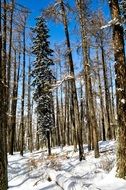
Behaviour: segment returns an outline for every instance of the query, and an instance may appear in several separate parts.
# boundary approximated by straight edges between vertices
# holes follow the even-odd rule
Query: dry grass
[[[27,163],[28,167],[30,171],[37,168],[39,166],[44,164],[45,166],[45,163],[48,168],[52,168],[56,170],[60,170],[61,168],[61,166],[62,160],[66,160],[67,159],[67,155],[65,154],[60,156],[56,154],[52,154],[52,155],[45,157],[47,158],[41,157],[37,159],[33,158],[30,158]]]
[[[37,168],[38,164],[38,160],[34,159],[35,158],[30,158],[27,163],[29,169],[32,170],[36,168]]]
[[[51,168],[55,169],[56,170],[60,170],[62,165],[61,162],[62,164],[62,160],[66,160],[67,158],[66,154],[64,155],[58,156],[60,155],[54,154],[51,155],[47,157],[48,167]]]

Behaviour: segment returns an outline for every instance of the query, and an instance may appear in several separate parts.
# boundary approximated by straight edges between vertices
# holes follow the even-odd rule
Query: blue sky
[[[54,0],[17,0],[17,2],[27,7],[31,10],[32,13],[29,20],[31,24],[35,24],[34,23],[33,19],[37,16],[40,15],[41,9],[45,8],[52,2],[54,2]],[[104,5],[102,2],[101,4],[101,0],[93,0],[92,3],[91,7],[94,9],[96,8],[97,9],[98,7],[104,10],[105,14],[108,14],[108,7],[106,1],[104,1]],[[74,4],[72,3],[76,0],[71,0],[67,1],[70,2],[72,4]]]
[[[48,6],[52,1],[53,3],[53,0],[17,0],[18,4],[19,2],[20,4],[25,6],[30,9],[31,13],[31,15],[29,17],[29,24],[33,26],[35,23],[34,18],[35,18],[40,15],[42,8],[44,8]]]
[[[41,14],[41,10],[47,7],[48,7],[49,4],[55,2],[55,0],[17,0],[17,2],[24,6],[26,6],[31,12],[31,13],[28,18],[27,24],[30,28],[31,26],[34,27],[35,25],[35,18]],[[51,46],[53,50],[53,48],[55,43],[62,44],[60,43],[64,42],[65,37],[64,36],[64,29],[62,24],[56,24],[52,22],[47,22],[48,28],[49,28],[50,40]],[[101,4],[101,0],[92,0],[91,9],[93,10],[97,10],[98,8],[103,10],[106,17],[109,17],[109,11],[107,3],[106,2],[108,1],[104,1],[104,5],[102,2]],[[70,23],[69,24],[69,28],[71,43],[73,43],[73,41],[76,45],[77,39],[79,39],[78,35],[73,34],[72,31],[75,25],[74,18],[72,18]],[[76,66],[75,69],[81,68],[80,64],[81,60],[81,59],[77,54],[75,49],[73,52],[73,59]],[[73,5],[75,2],[75,0],[68,0],[69,3]]]
[[[52,2],[54,2],[54,0],[17,0],[17,2],[29,8],[31,12],[31,14],[29,16],[28,21],[28,25],[31,26],[35,26],[35,18],[41,14],[41,10],[45,8]],[[61,23],[61,25],[55,24],[51,22],[49,22],[48,26],[50,31],[51,41],[53,44],[57,41],[63,41],[64,36],[63,33],[63,28]],[[104,12],[104,13],[107,18],[109,14],[108,7],[107,3],[101,3],[101,0],[93,0],[91,5],[92,9],[96,9],[101,8]],[[68,1],[72,4],[76,1],[74,0],[70,0]]]

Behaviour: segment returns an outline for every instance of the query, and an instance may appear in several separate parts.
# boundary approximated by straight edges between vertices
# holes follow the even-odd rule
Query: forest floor
[[[12,156],[8,155],[8,170],[9,174],[8,178],[9,182],[9,190],[126,190],[126,180],[115,178],[115,141],[107,141],[105,142],[99,142],[100,148],[100,158],[96,159],[95,160],[93,151],[89,152],[87,151],[87,147],[85,144],[85,152],[86,160],[79,162],[78,157],[78,152],[73,152],[73,146],[66,146],[62,148],[58,147],[52,148],[52,156],[47,156],[47,150],[45,149],[38,151],[34,151],[33,153],[25,152],[23,157],[17,152]]]

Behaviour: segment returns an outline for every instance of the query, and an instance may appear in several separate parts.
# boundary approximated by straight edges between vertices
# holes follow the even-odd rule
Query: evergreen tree
[[[48,151],[49,155],[51,154],[50,141],[50,131],[53,126],[54,126],[53,111],[52,98],[53,98],[51,90],[51,85],[54,79],[54,77],[52,73],[51,67],[53,64],[53,62],[51,58],[53,52],[54,51],[49,48],[50,43],[48,40],[49,36],[48,34],[48,30],[44,19],[41,16],[36,19],[36,25],[34,29],[33,30],[34,35],[33,40],[33,44],[32,51],[35,56],[34,67],[33,71],[32,72],[33,81],[32,85],[33,85],[35,89],[34,96],[34,101],[35,99],[37,105],[36,110],[38,116],[38,120],[39,132],[42,134],[46,135],[48,143]]]

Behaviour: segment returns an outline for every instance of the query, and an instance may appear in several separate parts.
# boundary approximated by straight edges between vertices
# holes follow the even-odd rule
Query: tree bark
[[[117,175],[118,177],[126,179],[126,134],[126,62],[125,57],[124,38],[124,33],[123,28],[121,23],[120,25],[120,13],[118,0],[111,0],[110,2],[109,0],[110,12],[111,10],[112,19],[117,21],[117,23],[113,25],[113,43],[114,47],[115,65],[116,82],[116,86],[117,106],[118,124],[117,137],[117,152],[116,156],[117,170]]]
[[[4,39],[3,48],[2,45],[2,37],[1,20],[1,0],[0,1],[0,190],[7,190],[8,185],[7,170],[7,152],[6,131],[7,122],[6,119],[7,118],[6,115],[6,39],[5,40],[6,34],[6,1],[4,1],[4,27]],[[4,50],[5,52],[3,52],[3,61],[2,58],[2,50]],[[5,62],[3,62],[4,60]]]

